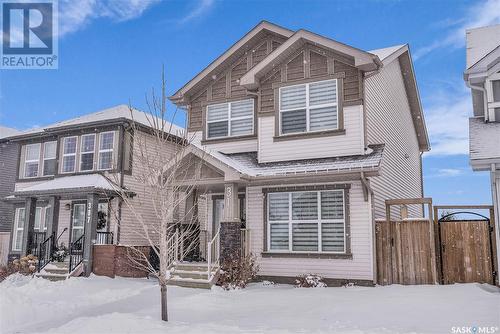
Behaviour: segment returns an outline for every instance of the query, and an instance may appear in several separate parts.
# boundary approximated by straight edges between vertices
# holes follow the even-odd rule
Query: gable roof
[[[276,63],[280,62],[286,58],[295,50],[301,46],[306,42],[321,46],[328,49],[336,51],[354,58],[354,66],[364,71],[372,71],[378,69],[382,64],[377,56],[356,48],[347,45],[309,31],[300,29],[275,50],[254,67],[242,76],[240,80],[240,85],[244,86],[250,89],[256,88],[259,78],[261,77],[274,67]]]
[[[122,104],[106,109],[49,125],[42,127],[19,132],[1,139],[15,139],[33,136],[34,135],[49,134],[56,131],[79,128],[86,126],[102,125],[106,123],[113,122],[133,121],[143,126],[150,127],[153,120],[153,116],[133,108],[131,113],[129,106]],[[172,135],[182,136],[183,128],[167,122],[166,126],[170,128]]]
[[[20,133],[20,131],[15,129],[3,126],[0,125],[0,139],[8,137],[13,136]]]
[[[198,86],[200,82],[215,71],[218,67],[232,59],[233,55],[243,48],[251,41],[259,37],[262,33],[269,32],[288,38],[294,33],[290,30],[266,21],[262,21],[258,24],[234,44],[199,73],[169,98],[175,102],[182,102],[183,97],[194,88]]]
[[[496,24],[498,25],[494,25],[476,28],[466,30],[466,68],[468,69],[472,68],[475,64],[489,54],[496,48],[500,45],[500,24]]]

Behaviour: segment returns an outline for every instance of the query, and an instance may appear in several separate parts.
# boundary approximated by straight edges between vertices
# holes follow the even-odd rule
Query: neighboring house
[[[500,209],[500,25],[490,26],[467,30],[466,35],[466,64],[467,68],[463,76],[467,85],[471,90],[473,106],[473,117],[469,119],[470,163],[474,171],[490,171],[492,195],[495,214],[497,239],[497,253],[500,253],[500,239],[499,235]]]
[[[9,143],[17,145],[16,152],[9,155],[9,164],[16,167],[9,172],[8,179],[16,185],[7,193],[2,188],[2,197],[14,210],[14,217],[10,218],[7,225],[12,226],[10,245],[10,257],[17,257],[32,253],[43,259],[50,251],[39,245],[49,239],[47,246],[63,244],[77,250],[84,249],[83,260],[85,274],[89,274],[92,269],[92,244],[112,244],[143,245],[146,241],[134,239],[130,230],[134,222],[130,207],[122,206],[122,201],[117,192],[119,188],[126,189],[127,193],[137,195],[142,187],[134,178],[134,169],[131,160],[135,147],[132,143],[140,136],[151,137],[149,121],[145,113],[135,110],[131,113],[128,106],[122,105],[36,129],[26,131],[1,139],[0,143]],[[154,218],[152,213],[140,212],[146,217]],[[136,126],[130,126],[134,119]],[[173,126],[175,131],[182,129]]]
[[[361,284],[372,284],[375,280],[374,221],[385,217],[384,200],[394,198],[418,198],[423,196],[421,155],[430,148],[410,53],[407,44],[371,51],[361,50],[305,30],[292,31],[267,22],[261,22],[169,98],[188,113],[188,132],[196,139],[184,155],[203,160],[207,170],[199,188],[198,210],[201,230],[213,240],[220,238],[221,257],[237,252],[243,242],[257,258],[260,278],[291,282],[297,274],[308,273],[320,274],[332,283],[351,281]],[[408,208],[413,217],[423,217],[422,206]],[[240,225],[246,228],[245,234],[240,234]]]
[[[7,141],[2,141],[2,139],[19,133],[18,130],[0,126],[0,199],[1,199],[10,194],[14,189],[17,164],[18,144]],[[6,265],[9,248],[10,234],[14,211],[11,205],[0,200],[0,265]]]

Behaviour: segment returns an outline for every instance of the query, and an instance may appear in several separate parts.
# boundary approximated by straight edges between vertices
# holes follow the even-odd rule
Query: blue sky
[[[129,102],[140,108],[145,108],[145,94],[155,86],[158,90],[162,64],[165,65],[168,93],[172,93],[201,70],[260,21],[264,19],[294,30],[304,28],[356,47],[367,50],[408,43],[413,54],[417,79],[433,148],[424,158],[425,195],[433,197],[436,204],[485,204],[491,202],[489,178],[488,173],[473,173],[469,167],[467,154],[468,144],[467,118],[471,113],[470,95],[461,77],[465,66],[465,28],[500,23],[500,0],[478,1],[259,1],[254,2],[202,0],[176,1],[136,1],[131,0],[109,1],[81,0],[59,2],[59,70],[18,70],[0,71],[0,124],[20,129],[41,126],[115,105]]]

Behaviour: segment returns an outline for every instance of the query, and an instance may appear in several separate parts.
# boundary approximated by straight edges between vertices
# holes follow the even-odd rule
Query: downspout
[[[366,110],[366,79],[367,79],[381,72],[382,66],[383,68],[383,64],[380,60],[377,56],[375,62],[377,66],[376,70],[375,70],[364,75],[363,82],[363,93],[362,91],[363,97],[363,128],[364,132],[363,136],[364,142],[364,152],[362,153],[368,154],[369,152],[367,151],[368,147],[367,121]]]
[[[371,261],[373,276],[373,283],[375,284],[379,283],[377,281],[378,272],[377,274],[376,250],[376,241],[375,243],[376,235],[376,230],[374,209],[373,200],[374,194],[369,182],[369,180],[365,177],[364,172],[361,172],[361,178],[362,186],[365,187],[367,194],[367,198],[369,210],[369,220],[371,223],[371,234],[370,238],[372,245],[372,254]]]
[[[465,79],[466,85],[466,86],[472,90],[476,90],[482,92],[483,96],[483,106],[484,110],[485,120],[487,123],[489,120],[489,115],[487,102],[486,91],[484,87],[473,85],[470,83],[468,79],[466,81]]]
[[[122,125],[122,138],[120,147],[121,155],[120,153],[121,158],[120,165],[120,189],[123,189],[124,183],[124,157],[123,155],[125,151],[125,139],[126,125]],[[120,242],[121,225],[122,221],[122,207],[123,199],[120,195],[118,205],[118,220],[119,222],[117,228],[116,244],[119,244]]]

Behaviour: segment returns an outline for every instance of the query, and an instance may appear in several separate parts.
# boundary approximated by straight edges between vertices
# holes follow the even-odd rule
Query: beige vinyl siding
[[[247,187],[247,225],[250,230],[251,238],[251,252],[256,255],[259,266],[259,275],[280,276],[295,276],[306,273],[315,273],[327,278],[348,279],[373,280],[372,243],[372,228],[369,202],[364,201],[361,184],[357,182],[353,182],[349,191],[350,206],[349,210],[352,259],[325,259],[303,258],[262,258],[261,254],[263,250],[264,236],[264,197],[261,186]]]
[[[275,131],[275,116],[259,117],[259,148],[258,158],[261,163],[276,161],[285,161],[316,158],[334,157],[339,156],[358,155],[364,153],[364,146],[362,105],[343,107],[345,134],[313,138],[309,138],[280,141],[274,141]]]
[[[418,198],[422,196],[420,156],[417,137],[413,122],[399,62],[395,60],[383,68],[381,72],[367,79],[365,84],[366,90],[366,115],[367,138],[368,144],[385,144],[384,155],[380,176],[371,179],[371,185],[375,195],[374,205],[375,209],[375,218],[385,218],[385,199],[404,198]],[[411,206],[409,212],[411,217],[422,217],[422,206]],[[399,210],[395,208],[394,214],[399,216]]]
[[[256,137],[255,139],[241,140],[232,140],[207,144],[203,145],[209,150],[215,150],[227,154],[245,152],[254,152],[258,150],[258,143]],[[188,138],[193,138],[193,142],[201,143],[202,134],[201,130],[196,132],[189,133]]]
[[[159,222],[155,213],[153,205],[149,199],[151,196],[150,190],[141,180],[140,162],[135,158],[140,155],[140,149],[146,146],[149,152],[144,153],[153,155],[157,153],[154,152],[157,146],[154,136],[139,131],[138,130],[134,138],[132,175],[124,174],[124,186],[131,191],[137,194],[130,202],[130,206],[125,201],[122,205],[122,210],[120,230],[120,244],[137,246],[144,245],[148,245],[142,225],[137,218],[137,216],[142,217],[143,222],[147,222],[148,226],[157,226]],[[176,152],[175,147],[178,144],[166,143],[161,151],[166,157],[171,156]]]
[[[68,210],[66,207],[66,204],[71,205],[71,200],[61,200],[59,204],[58,228],[56,239],[60,234],[59,244],[64,243],[67,248],[69,245],[69,240],[71,221],[71,209]],[[68,230],[64,231],[65,227]]]

